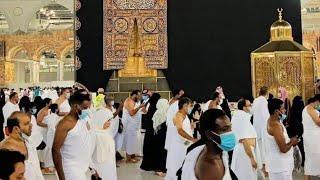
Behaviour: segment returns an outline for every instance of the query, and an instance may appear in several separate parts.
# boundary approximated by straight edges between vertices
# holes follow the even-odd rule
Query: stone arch
[[[56,53],[57,53],[56,49],[53,47],[46,45],[44,45],[36,49],[34,53],[33,60],[39,61],[40,59],[42,54],[41,53],[46,50],[51,50],[55,52]]]
[[[59,53],[60,55],[60,60],[61,60],[65,59],[65,55],[71,50],[73,49],[74,51],[74,43],[70,43],[69,45],[65,46],[65,48]]]
[[[8,54],[6,59],[9,61],[12,61],[19,51],[20,52],[22,50],[26,50],[27,52],[26,48],[25,48],[22,46],[16,46],[12,48],[8,51]]]

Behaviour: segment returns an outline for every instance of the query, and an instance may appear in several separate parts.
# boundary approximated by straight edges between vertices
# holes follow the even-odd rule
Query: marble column
[[[40,63],[35,61],[32,63],[32,77],[31,82],[35,83],[39,83],[39,79],[40,67]]]
[[[62,61],[56,61],[58,62],[57,77],[58,75],[57,80],[58,81],[63,81],[64,79],[64,62]]]

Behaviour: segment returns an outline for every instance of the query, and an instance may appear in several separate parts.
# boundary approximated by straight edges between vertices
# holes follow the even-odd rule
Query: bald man
[[[20,112],[15,112],[8,118],[7,124],[8,138],[7,138],[1,142],[0,147],[2,149],[8,149],[18,151],[26,156],[25,166],[26,168],[25,172],[25,176],[26,180],[44,180],[40,167],[40,164],[35,146],[30,142],[29,138],[31,135],[32,130],[32,126],[30,117],[26,113]]]

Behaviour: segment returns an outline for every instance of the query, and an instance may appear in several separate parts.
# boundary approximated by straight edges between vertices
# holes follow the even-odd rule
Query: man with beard
[[[139,105],[138,102],[141,98],[141,93],[139,90],[135,90],[131,93],[130,97],[127,98],[124,103],[123,114],[122,120],[124,128],[124,140],[123,147],[127,154],[127,162],[131,163],[135,163],[139,160],[136,159],[136,154],[139,153],[139,146],[138,133],[140,129],[141,119],[142,114],[141,114],[140,110],[145,106],[143,103]]]
[[[25,113],[21,112],[15,112],[9,117],[6,129],[9,134],[8,138],[1,142],[0,149],[7,149],[17,151],[21,153],[26,156],[25,165],[25,178],[28,180],[44,180],[40,167],[40,164],[35,146],[30,142],[29,137],[31,136],[32,128],[31,120],[29,116]]]
[[[90,107],[91,103],[89,96],[82,94],[78,93],[70,97],[70,101],[71,109],[70,113],[61,120],[57,126],[53,143],[52,153],[53,157],[53,161],[60,180],[87,180],[88,178],[86,173],[89,169],[89,165],[91,160],[91,147],[92,143],[91,138],[89,131],[89,126],[87,121],[88,115],[89,117],[88,108]]]

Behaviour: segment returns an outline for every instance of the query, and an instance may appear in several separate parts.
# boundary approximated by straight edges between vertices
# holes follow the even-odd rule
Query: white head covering
[[[169,107],[169,103],[167,99],[160,99],[157,103],[156,107],[157,109],[154,115],[153,116],[152,121],[153,119],[153,127],[156,131],[156,128],[164,122],[166,121],[167,115],[167,111]]]

